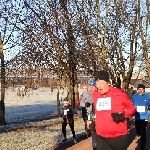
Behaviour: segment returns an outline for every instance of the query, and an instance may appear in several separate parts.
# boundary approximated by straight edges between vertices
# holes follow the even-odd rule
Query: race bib
[[[67,110],[64,110],[64,115],[67,115]]]
[[[145,112],[145,106],[137,106],[137,112]]]
[[[107,97],[105,98],[98,98],[96,106],[97,111],[106,110],[111,110],[111,97]]]

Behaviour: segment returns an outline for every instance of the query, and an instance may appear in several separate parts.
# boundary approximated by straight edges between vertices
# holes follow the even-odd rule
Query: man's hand
[[[85,107],[90,107],[91,103],[87,102],[85,103]]]
[[[125,116],[124,113],[112,113],[111,115],[113,119],[113,121],[117,123],[122,122],[126,121],[125,120]]]

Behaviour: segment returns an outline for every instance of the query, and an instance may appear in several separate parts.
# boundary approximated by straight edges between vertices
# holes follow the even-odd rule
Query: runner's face
[[[94,86],[89,86],[89,91],[93,91],[92,92],[96,90],[96,87]]]
[[[109,86],[108,82],[107,82],[104,80],[97,80],[96,83],[96,87],[97,87],[99,92],[102,94],[108,91]]]
[[[87,92],[88,91],[88,87],[87,86],[83,86],[83,92]]]
[[[131,88],[132,88],[132,85],[130,83],[128,87]]]
[[[138,93],[141,95],[143,95],[145,91],[146,90],[142,88],[138,88]]]
[[[64,106],[68,106],[69,102],[68,101],[64,101]]]

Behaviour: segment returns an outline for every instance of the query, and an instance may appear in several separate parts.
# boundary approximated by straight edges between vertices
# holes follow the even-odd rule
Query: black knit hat
[[[145,89],[145,86],[143,84],[139,84],[137,88],[137,89],[141,88]]]
[[[104,81],[109,82],[109,75],[107,71],[103,70],[99,71],[97,71],[95,77],[95,81],[100,80],[106,80]]]

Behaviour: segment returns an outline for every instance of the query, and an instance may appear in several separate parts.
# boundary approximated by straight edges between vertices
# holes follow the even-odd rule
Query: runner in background
[[[135,127],[137,136],[140,137],[140,150],[145,150],[146,138],[146,129],[148,122],[149,115],[148,112],[148,106],[150,106],[150,98],[149,96],[145,94],[145,86],[143,84],[139,84],[137,88],[137,93],[132,96],[132,101],[135,107],[136,107],[135,120]]]
[[[62,132],[64,137],[65,138],[61,141],[64,142],[67,140],[66,131],[66,126],[69,125],[73,135],[73,139],[74,143],[78,143],[77,142],[74,129],[74,117],[75,111],[72,106],[71,106],[67,97],[65,98],[64,99],[64,105],[62,109],[61,117],[63,118],[62,127]]]
[[[92,142],[91,135],[90,126],[89,128],[88,120],[92,120],[93,118],[92,119],[91,115],[93,111],[93,104],[92,95],[93,91],[97,90],[96,89],[95,85],[95,81],[93,80],[91,80],[89,84],[89,86],[88,91],[84,93],[81,101],[80,104],[81,107],[85,107],[85,114],[83,114],[83,116],[85,120],[85,127],[86,133],[89,138],[89,141]]]
[[[130,99],[132,98],[132,97],[136,92],[136,90],[134,90],[132,85],[130,84],[129,83],[127,90],[126,88],[126,92]]]
[[[86,111],[85,107],[82,107],[80,106],[80,103],[82,99],[84,93],[88,91],[88,86],[83,86],[83,92],[80,97],[78,101],[77,99],[77,102],[76,102],[80,109],[80,107],[81,107],[82,115],[83,120],[85,123],[86,117]]]

